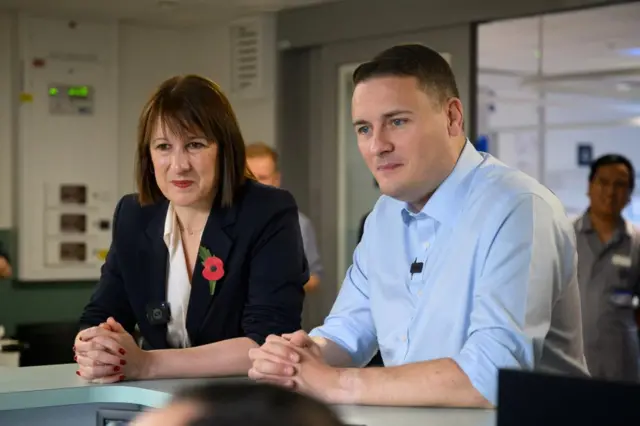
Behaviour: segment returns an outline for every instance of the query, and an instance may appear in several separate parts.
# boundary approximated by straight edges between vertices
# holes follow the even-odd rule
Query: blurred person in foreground
[[[583,348],[579,288],[577,283],[575,233],[559,199],[536,180],[475,149],[463,131],[463,108],[451,67],[441,55],[424,45],[393,46],[357,68],[353,75],[352,115],[358,146],[382,193],[365,223],[365,229],[334,305],[324,323],[307,335],[304,331],[267,338],[266,344],[249,351],[254,364],[248,375],[254,379],[292,387],[333,403],[416,406],[494,407],[497,402],[499,369],[533,370],[587,377]],[[379,348],[385,367],[364,367]]]
[[[133,421],[132,426],[332,426],[345,426],[328,406],[310,397],[274,386],[243,383],[245,384],[213,384],[196,387],[182,392],[171,401],[166,407],[143,414]]]

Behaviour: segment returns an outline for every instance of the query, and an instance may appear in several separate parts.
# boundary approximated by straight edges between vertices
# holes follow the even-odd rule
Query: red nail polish
[[[126,360],[120,360],[120,364],[124,366],[125,364],[126,366]]]
[[[77,355],[74,356],[74,361],[77,361]]]
[[[126,353],[127,352],[123,349],[121,348],[120,347],[119,352],[121,355],[125,355]]]
[[[123,375],[121,375],[119,379],[121,380],[119,381],[121,381],[125,380],[125,376]]]
[[[79,371],[76,371],[76,375],[80,376],[81,375]]]
[[[114,371],[116,372],[120,371],[120,367],[118,366],[114,366]]]
[[[76,350],[76,348],[74,345],[72,349],[75,353]]]

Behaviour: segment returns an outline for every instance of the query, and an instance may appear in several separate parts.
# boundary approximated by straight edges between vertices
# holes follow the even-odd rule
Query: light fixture
[[[627,92],[631,91],[631,86],[629,83],[623,82],[619,82],[617,83],[616,84],[616,90],[620,92]]]
[[[627,48],[617,49],[617,52],[623,56],[640,57],[640,47],[629,47]]]

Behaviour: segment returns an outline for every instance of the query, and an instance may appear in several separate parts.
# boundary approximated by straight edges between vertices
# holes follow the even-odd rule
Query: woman
[[[261,345],[269,334],[292,332],[300,328],[305,284],[310,275],[304,254],[295,201],[288,192],[259,184],[251,176],[246,167],[244,144],[236,118],[226,97],[213,82],[197,76],[173,77],[163,83],[144,108],[139,123],[136,169],[138,194],[122,197],[115,210],[112,242],[96,289],[80,320],[83,329],[76,337],[75,350],[79,376],[94,382],[107,383],[128,379],[217,376],[246,374],[251,365],[247,354],[249,349]],[[132,336],[137,324],[144,343],[139,347]]]

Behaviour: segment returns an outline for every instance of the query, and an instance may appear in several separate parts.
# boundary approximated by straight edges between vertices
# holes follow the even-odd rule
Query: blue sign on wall
[[[578,166],[590,166],[593,161],[593,148],[591,144],[585,143],[579,143],[577,147],[577,162]]]
[[[488,152],[488,137],[485,135],[479,135],[474,145],[477,150],[481,152]]]

